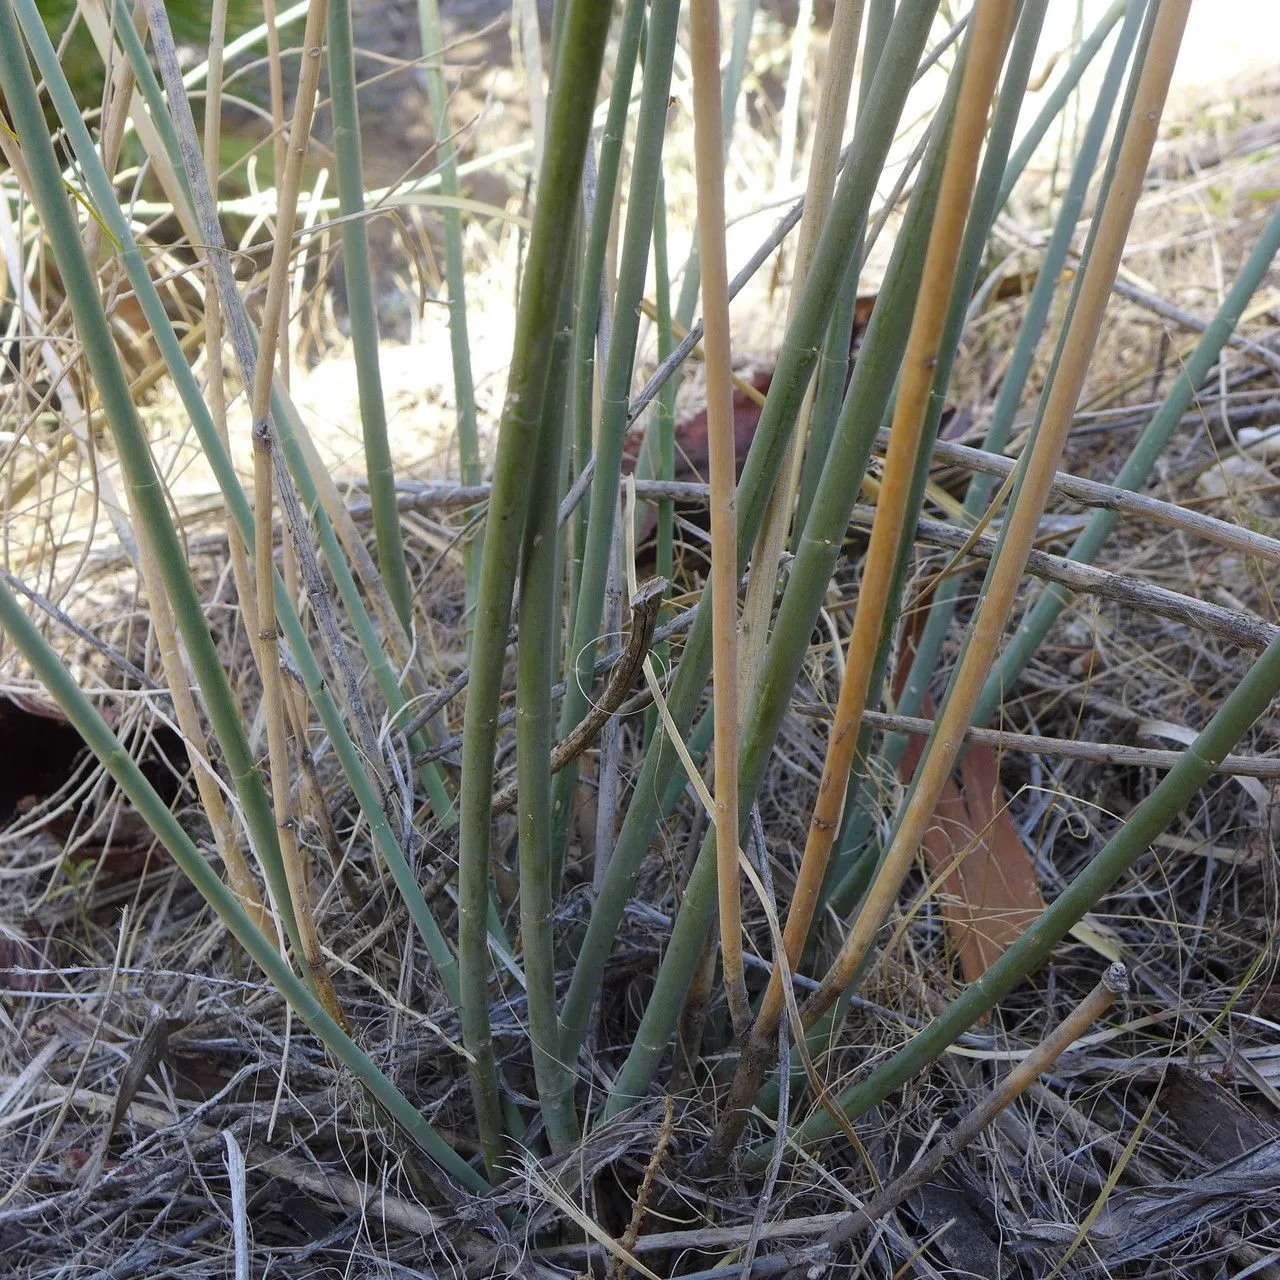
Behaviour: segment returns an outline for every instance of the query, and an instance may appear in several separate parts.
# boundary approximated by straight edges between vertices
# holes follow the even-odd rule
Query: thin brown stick
[[[719,54],[720,20],[718,0],[692,0],[690,14],[697,193],[697,216],[705,333],[708,437],[711,496],[713,677],[715,820],[724,983],[734,1030],[744,1033],[751,1017],[743,969],[740,889],[738,865],[738,773],[736,480],[728,280],[725,246],[724,171]]]
[[[605,724],[622,705],[640,673],[651,646],[663,595],[668,585],[665,579],[655,578],[646,583],[631,600],[631,629],[628,644],[621,660],[612,669],[609,680],[597,701],[592,704],[587,714],[564,739],[553,748],[550,758],[550,773],[558,773],[589,747]],[[492,804],[492,811],[495,816],[513,809],[518,799],[518,784],[513,782],[495,795]]]
[[[845,791],[893,577],[943,328],[987,120],[1015,10],[1012,0],[979,0],[933,225],[902,372],[885,469],[832,730],[800,868],[787,917],[784,940],[788,968],[795,968],[808,933],[843,807]],[[749,1044],[743,1055],[709,1150],[726,1155],[738,1137],[763,1074],[775,1051],[776,1028],[784,1005],[781,965],[774,967]]]
[[[899,889],[956,760],[974,708],[1000,644],[1021,578],[1027,565],[1096,342],[1145,175],[1191,1],[1167,0],[1159,8],[1106,203],[1098,216],[1095,243],[1083,276],[1052,385],[1045,392],[1041,422],[1004,530],[1000,553],[988,574],[958,670],[953,675],[937,730],[918,768],[903,819],[837,959],[802,1010],[808,1026],[837,1000],[857,971]]]
[[[1074,560],[1035,550],[1028,552],[1023,571],[1041,579],[1059,583],[1074,592],[1116,600],[1138,610],[1162,616],[1221,637],[1241,647],[1262,650],[1280,634],[1279,628],[1249,613],[1204,602],[1178,592]],[[923,544],[954,550],[965,549],[966,554],[979,559],[990,559],[997,553],[998,541],[992,534],[974,536],[947,523],[930,520],[920,520],[916,539]],[[857,523],[869,524],[874,516],[874,508],[856,507],[853,518]]]
[[[1090,1028],[1118,997],[1129,992],[1129,978],[1124,964],[1112,964],[1097,985],[1081,1003],[968,1114],[911,1167],[871,1199],[863,1208],[849,1215],[823,1237],[822,1243],[834,1250],[883,1218],[923,1184],[946,1162],[968,1145]]]
[[[1185,752],[1070,739],[969,726],[964,739],[967,744],[987,746],[997,750],[1084,761],[1112,766],[1170,770],[1184,757]],[[934,731],[936,722],[930,719],[869,711],[863,713],[861,725],[880,731],[927,737]],[[1219,762],[1213,772],[1228,776],[1266,778],[1280,778],[1280,760],[1229,754]],[[800,703],[793,708],[801,715],[831,718],[831,707],[817,703]]]

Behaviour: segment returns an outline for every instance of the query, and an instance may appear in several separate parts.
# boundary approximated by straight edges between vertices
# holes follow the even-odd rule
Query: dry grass
[[[95,770],[82,766],[1,832],[0,1239],[4,1269],[25,1276],[229,1274],[232,1203],[224,1133],[245,1150],[252,1272],[295,1276],[605,1272],[607,1250],[556,1204],[566,1198],[611,1237],[621,1238],[662,1128],[661,1107],[646,1107],[594,1135],[572,1159],[512,1178],[504,1201],[536,1216],[512,1236],[492,1207],[434,1201],[356,1094],[243,959]],[[886,1181],[953,1109],[965,1109],[1002,1063],[1036,1042],[1091,988],[1115,948],[1135,973],[1135,997],[850,1259],[871,1275],[1047,1275],[1095,1207],[1100,1215],[1072,1271],[1132,1275],[1279,1274],[1280,1222],[1256,1188],[1276,1185],[1280,1123],[1277,808],[1273,784],[1219,778],[1098,908],[1094,947],[1074,940],[939,1064],[858,1127],[863,1150],[829,1144],[820,1165],[798,1160],[766,1205],[761,1250],[817,1234],[875,1180]],[[304,822],[321,890],[319,930],[336,960],[335,984],[366,1051],[458,1146],[469,1107],[459,1031],[325,751],[316,760],[336,827],[337,849]],[[1002,714],[1011,729],[1089,740],[1172,746],[1169,726],[1199,728],[1250,657],[1190,628],[1083,599],[1064,618]],[[115,469],[94,437],[97,467],[64,446],[60,419],[35,386],[5,383],[5,563],[111,649],[150,673],[158,670],[144,602],[102,510],[101,484]],[[1280,188],[1280,146],[1221,147],[1250,119],[1275,120],[1276,96],[1265,91],[1222,112],[1188,114],[1142,204],[1121,275],[1128,282],[1203,319],[1211,315]],[[1231,350],[1216,397],[1178,431],[1154,492],[1275,534],[1280,516],[1280,459],[1256,440],[1280,415],[1273,368]],[[691,1183],[682,1170],[713,1120],[726,1065],[712,1052],[700,1062],[665,1159],[649,1172],[648,1214],[634,1250],[660,1276],[731,1262],[749,1235],[758,1187],[746,1182]],[[957,988],[940,906],[915,873],[901,899],[891,943],[863,986],[845,1033],[819,1066],[832,1092],[897,1046]],[[1011,813],[1049,895],[1073,875],[1154,785],[1151,770],[1008,756],[1001,763]],[[1108,480],[1195,335],[1131,301],[1113,304],[1064,468]],[[596,1039],[598,1062],[611,1072],[636,1027],[703,815],[686,800],[646,863],[618,940]],[[228,569],[212,482],[163,385],[148,403],[149,424],[210,602],[209,617],[250,722],[258,700]],[[429,304],[409,346],[387,347],[383,369],[402,479],[437,480],[455,475],[445,311]],[[1279,622],[1268,573],[1175,532],[1126,524],[1106,549],[1104,566]],[[492,421],[502,394],[523,201],[517,186],[504,219],[467,224],[481,421]],[[446,681],[462,663],[459,516],[405,514],[410,573],[422,591],[426,664]],[[759,806],[780,898],[792,884],[822,761],[822,736],[798,713],[786,723]],[[335,474],[355,482],[362,457],[352,367],[319,294],[321,362],[294,370],[294,394]],[[728,173],[738,212],[750,212],[773,177],[782,55],[775,18],[766,18],[753,46],[750,127],[738,129]],[[951,390],[958,439],[979,439],[1023,304],[1017,295],[989,304],[970,329]],[[171,713],[88,644],[51,622],[48,634],[140,753]],[[1223,1150],[1203,1143],[1167,1090],[1188,1071],[1245,1106],[1244,1133],[1272,1145],[1233,1182]],[[832,702],[864,541],[852,538],[796,699]],[[1017,274],[1045,229],[1045,177],[1027,184],[999,226],[995,253]],[[734,306],[737,348],[767,365],[786,262]],[[583,814],[558,923],[565,935],[588,910],[594,816]],[[450,840],[438,835],[418,861],[449,934]],[[494,1013],[500,1053],[523,1041],[525,1012],[512,983]],[[1280,282],[1272,278],[1241,332],[1269,342]],[[685,591],[701,585],[706,551],[688,526],[678,553]],[[667,179],[671,216],[687,230],[693,173],[677,166]],[[733,224],[730,263],[743,259],[773,218],[769,211]],[[1063,551],[1081,520],[1062,507],[1046,523],[1044,549]],[[1280,723],[1261,721],[1240,750],[1263,757],[1280,751]],[[179,814],[193,835],[208,835],[191,793],[173,780]],[[670,154],[691,155],[689,117],[675,109]],[[4,693],[35,692],[7,653]],[[746,920],[757,956],[772,954],[762,915]],[[460,699],[439,714],[442,735],[461,727]],[[244,405],[231,429],[248,472]],[[634,761],[638,718],[624,722],[625,760]],[[1023,401],[1029,415],[1045,369],[1037,365]],[[721,1006],[707,1042],[728,1044]],[[513,774],[513,746],[504,739],[498,763]],[[1185,174],[1175,158],[1216,162]],[[921,553],[919,582],[941,564]],[[1192,1181],[1190,1202],[1166,1187]]]

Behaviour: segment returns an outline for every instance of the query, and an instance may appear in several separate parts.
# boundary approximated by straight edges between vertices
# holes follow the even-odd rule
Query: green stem
[[[829,452],[849,373],[858,292],[863,262],[865,230],[863,226],[856,236],[846,272],[824,343],[818,371],[818,379],[810,421],[810,430],[793,524],[793,550],[804,528]],[[868,7],[857,115],[861,118],[893,17],[893,0],[872,0]]]
[[[665,183],[660,177],[655,210],[653,240],[658,362],[664,362],[675,348],[671,309],[668,251]],[[657,455],[657,480],[674,480],[675,452],[675,379],[668,379],[658,392],[654,433]],[[674,502],[658,503],[656,515],[655,575],[671,581],[673,572],[674,536]],[[670,645],[665,641],[653,648],[652,655],[656,671],[665,672],[670,660]],[[652,707],[646,717],[644,742],[651,742],[657,729],[657,709]]]
[[[530,511],[525,533],[519,595],[521,625],[518,648],[516,699],[520,912],[530,1032],[535,1080],[547,1135],[553,1150],[561,1150],[577,1140],[572,1074],[562,1063],[559,1052],[553,929],[554,892],[551,835],[551,755],[554,720],[551,690],[555,675],[556,637],[561,627],[562,601],[557,519],[567,432],[564,399],[571,345],[572,294],[567,288],[557,331],[534,464]]]
[[[1006,169],[997,198],[997,208],[1003,208],[1019,178],[1054,121],[1062,110],[1112,29],[1130,6],[1132,0],[1115,0],[1094,29],[1083,42],[1026,133],[1013,152]]]
[[[449,297],[450,339],[458,433],[461,483],[466,487],[480,484],[482,477],[474,386],[469,339],[461,213],[447,204],[441,211],[445,241],[445,279]],[[441,194],[450,198],[459,197],[460,189],[448,107],[442,57],[443,42],[437,0],[418,0],[419,21],[435,145],[434,159],[439,173]],[[477,597],[483,534],[477,533],[468,540],[464,549],[467,613],[470,618]],[[463,519],[470,519],[472,512],[466,511]]]
[[[378,321],[373,299],[363,187],[363,170],[352,27],[351,0],[329,0],[329,72],[343,261],[352,346],[355,363],[369,489],[381,575],[399,618],[408,633],[412,631],[412,592],[404,554],[378,352]]]
[[[592,481],[580,579],[567,657],[566,690],[560,712],[559,737],[567,736],[587,712],[616,520],[623,440],[648,259],[657,186],[670,99],[670,85],[680,7],[679,0],[654,0],[650,9],[640,108],[632,160],[632,173],[618,274],[617,295],[602,384],[601,415],[595,450],[596,471]],[[556,776],[553,791],[553,838],[558,862],[562,862],[578,774],[577,760]],[[595,341],[594,327],[580,324],[575,368],[582,393],[584,345]],[[592,226],[608,218],[610,207],[597,193]],[[599,275],[584,274],[581,289],[587,295],[599,290]]]
[[[473,1056],[472,1088],[486,1161],[491,1170],[500,1169],[505,1147],[489,1016],[489,960],[486,931],[496,727],[515,577],[531,496],[528,460],[535,455],[560,299],[574,241],[563,233],[576,219],[584,160],[611,9],[597,0],[569,0],[556,83],[551,97],[546,144],[518,313],[508,388],[502,413],[476,607],[470,686],[464,721],[463,767],[460,805],[459,936],[464,1044]]]

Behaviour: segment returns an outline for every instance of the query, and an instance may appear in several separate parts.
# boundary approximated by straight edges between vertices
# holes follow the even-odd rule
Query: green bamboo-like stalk
[[[1020,472],[1015,497],[968,632],[962,654],[916,774],[902,820],[864,904],[835,962],[804,1006],[805,1022],[815,1020],[844,990],[865,956],[894,897],[960,750],[981,685],[994,659],[1044,506],[1097,337],[1132,215],[1137,203],[1186,18],[1189,0],[1168,0],[1157,9],[1151,39],[1105,204],[1098,216],[1094,248],[1082,276],[1058,363],[1043,398],[1040,426]]]
[[[809,429],[809,444],[805,454],[792,531],[793,550],[803,531],[830,447],[846,386],[863,256],[865,229],[860,229],[856,237],[837,303],[824,341]],[[857,113],[861,117],[893,16],[893,0],[871,0],[867,13]]]
[[[617,513],[623,440],[651,237],[654,206],[669,104],[671,76],[680,6],[679,0],[655,0],[650,9],[640,108],[632,157],[632,173],[619,264],[615,310],[601,392],[602,405],[581,570],[566,661],[566,692],[561,706],[558,734],[563,738],[575,727],[587,710]],[[558,861],[562,861],[578,772],[576,761],[556,776],[553,791],[553,839]],[[598,194],[595,209],[605,218],[608,208]],[[576,370],[583,368],[579,347]],[[583,290],[594,287],[584,278]]]
[[[668,251],[665,183],[660,176],[655,207],[653,238],[657,348],[659,364],[667,359],[675,347],[672,318]],[[654,432],[656,459],[655,479],[674,480],[675,454],[675,379],[668,379],[658,393],[655,411]],[[674,561],[674,502],[658,503],[656,514],[655,549],[655,575],[671,581]],[[653,647],[652,657],[658,672],[664,672],[669,664],[670,646],[665,641]],[[646,714],[644,740],[646,744],[653,741],[658,719],[656,707]]]
[[[501,1165],[505,1147],[489,1018],[487,933],[486,928],[496,725],[515,576],[531,496],[528,459],[534,456],[550,364],[556,318],[573,243],[563,232],[576,219],[584,160],[611,9],[595,0],[569,0],[527,261],[517,317],[515,342],[498,442],[477,601],[469,693],[464,719],[458,898],[463,1036],[474,1059],[471,1073],[476,1112],[487,1164],[496,1171]]]
[[[0,626],[23,654],[36,675],[91,750],[102,763],[190,881],[301,1018],[430,1159],[468,1190],[481,1195],[490,1189],[484,1179],[453,1151],[327,1012],[253,924],[233,894],[212,869],[145,778],[135,762],[82,692],[58,655],[42,637],[5,586],[0,581]],[[7,40],[13,33],[8,0],[0,0],[0,30],[6,37],[5,52],[22,47]]]
[[[75,153],[96,208],[120,247],[121,260],[238,531],[251,553],[255,545],[252,513],[229,456],[129,227],[92,143],[32,0],[14,0],[29,36],[31,49]],[[409,867],[357,747],[353,743],[286,590],[276,576],[276,611],[301,676],[369,826],[451,997],[458,1000],[457,965]],[[200,155],[183,153],[187,180],[208,185]],[[216,218],[205,228],[204,242],[214,247],[222,244]],[[289,448],[288,415],[281,412],[282,442]],[[232,285],[224,298],[242,310],[243,304]],[[184,95],[174,109],[190,111]],[[286,892],[283,910],[289,914]]]
[[[856,1120],[939,1057],[951,1044],[1051,955],[1054,947],[1109,891],[1185,807],[1257,719],[1265,713],[1280,689],[1280,642],[1273,641],[1167,775],[1127,819],[1116,834],[1018,940],[938,1018],[860,1083],[842,1094],[838,1102],[847,1119]],[[804,1144],[836,1133],[835,1123],[825,1111],[816,1111],[794,1136]],[[767,1159],[772,1143],[753,1149],[747,1168],[759,1170]]]
[[[252,845],[269,880],[298,962],[306,972],[306,958],[290,901],[272,809],[197,592],[170,517],[151,454],[107,320],[101,308],[95,278],[87,260],[44,119],[11,0],[0,0],[0,82],[13,128],[20,140],[43,228],[57,262],[82,345],[100,397],[137,518],[145,526],[169,600],[244,815]],[[41,38],[52,52],[43,24],[31,5],[31,37],[33,50]]]
[[[997,198],[997,207],[1003,208],[1020,176],[1054,121],[1065,105],[1112,29],[1125,13],[1131,0],[1116,0],[1083,42],[1010,158]]]
[[[864,0],[837,0],[830,33],[826,68],[819,95],[803,213],[793,265],[793,276],[788,301],[789,313],[799,299],[835,183],[852,82],[858,38],[861,29]],[[790,445],[790,457],[783,467],[766,511],[752,555],[752,569],[743,606],[741,683],[744,690],[750,686],[763,658],[776,591],[777,575],[790,527],[813,415],[817,382],[810,384]],[[858,270],[851,260],[847,272]],[[793,72],[798,64],[793,51]]]
[[[458,431],[461,484],[469,486],[481,483],[482,473],[468,327],[464,251],[460,210],[446,204],[441,212],[445,242],[445,280],[449,295],[450,339]],[[440,177],[440,191],[445,197],[456,198],[460,191],[442,59],[443,42],[437,0],[419,0],[418,12],[435,146],[435,161]],[[464,549],[467,612],[470,617],[476,599],[483,534],[478,533],[469,539]]]
[[[367,475],[381,576],[405,630],[412,630],[412,593],[405,559],[395,488],[395,470],[390,448],[378,350],[378,321],[373,297],[364,201],[362,152],[353,42],[351,0],[329,0],[330,14],[328,59],[337,190],[342,221],[341,241],[351,340],[355,362]],[[464,475],[463,483],[475,483]]]
[[[832,310],[852,236],[865,218],[936,7],[935,0],[903,0],[878,70],[865,120],[859,122],[849,163],[845,166],[814,260],[802,299],[782,347],[770,389],[738,487],[738,567],[743,568],[776,478]],[[578,957],[561,1014],[562,1053],[567,1061],[574,1061],[636,873],[652,839],[666,790],[678,765],[674,750],[659,736],[650,744]],[[687,733],[710,671],[710,592],[705,590],[667,701],[678,732]]]
[[[626,0],[618,32],[610,98],[601,139],[577,298],[572,371],[573,455],[574,474],[580,473],[592,453],[597,341],[602,301],[602,283],[636,63],[644,25],[644,0]],[[576,602],[586,529],[586,510],[580,507],[575,526],[573,586],[572,600]]]
[[[1272,216],[1216,314],[1178,374],[1159,410],[1143,431],[1129,458],[1111,483],[1119,488],[1137,490],[1145,483],[1161,453],[1237,325],[1244,310],[1280,251],[1280,210]],[[1054,584],[1048,588],[1019,625],[996,666],[991,671],[974,712],[975,724],[990,720],[1005,691],[1010,688],[1072,597],[1066,590]],[[1117,514],[1100,510],[1093,515],[1067,555],[1071,559],[1091,564],[1120,519]]]
[[[555,886],[551,834],[551,757],[554,717],[551,690],[556,671],[557,639],[562,627],[562,570],[557,523],[567,441],[565,395],[571,350],[572,278],[569,274],[555,341],[534,462],[529,515],[525,531],[519,586],[520,631],[517,655],[516,720],[518,815],[519,902],[529,1022],[535,1081],[547,1136],[554,1152],[571,1145],[578,1137],[573,1105],[573,1076],[560,1059],[556,995],[553,920]]]

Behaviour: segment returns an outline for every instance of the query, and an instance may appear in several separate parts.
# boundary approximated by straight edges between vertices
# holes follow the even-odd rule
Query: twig
[[[1203,602],[1177,592],[1067,558],[1033,550],[1027,554],[1024,571],[1042,579],[1058,583],[1075,592],[1103,597],[1214,634],[1244,648],[1263,649],[1280,635],[1280,629],[1251,614]],[[939,521],[921,519],[917,529],[918,542],[952,550],[967,546],[967,554],[986,560],[994,557],[999,540],[993,535],[981,535],[974,539],[962,529]],[[854,508],[853,522],[867,526],[874,517],[874,509],[860,506]]]
[[[926,1182],[947,1161],[964,1148],[1042,1074],[1129,988],[1128,972],[1123,964],[1112,964],[1098,984],[1044,1041],[1015,1067],[964,1119],[928,1152],[866,1204],[824,1235],[822,1243],[833,1251],[878,1221]]]
[[[685,633],[690,629],[697,611],[695,606],[678,614],[653,632],[650,647]],[[429,705],[432,716],[466,688],[469,682],[469,672],[463,671],[457,676],[446,689],[436,696]],[[447,756],[461,746],[461,736],[454,736],[412,760],[415,765]],[[625,658],[627,651],[624,647],[597,659],[592,674],[597,677],[610,671]],[[509,708],[498,717],[497,728],[506,727],[514,721],[515,711]],[[566,686],[564,681],[552,686],[550,697],[554,699],[563,697]],[[625,715],[631,713],[624,708]]]
[[[1115,766],[1169,770],[1175,767],[1184,753],[1170,750],[1151,749],[1112,743],[1098,743],[970,726],[963,739],[969,744],[988,746],[997,750],[1023,752],[1033,755],[1074,759]],[[869,711],[864,711],[861,724],[879,731],[928,737],[934,730],[936,722],[931,719]],[[1215,773],[1239,777],[1280,778],[1280,761],[1252,756],[1228,755],[1217,764]],[[824,703],[797,703],[794,708],[799,714],[823,718],[831,718],[831,708]]]
[[[631,601],[631,632],[627,646],[614,666],[609,680],[599,699],[594,702],[584,719],[551,752],[550,773],[557,773],[586,750],[624,701],[642,667],[651,646],[663,595],[668,585],[664,579],[651,579]],[[494,796],[492,807],[494,817],[515,807],[518,799],[518,786],[513,782]]]

